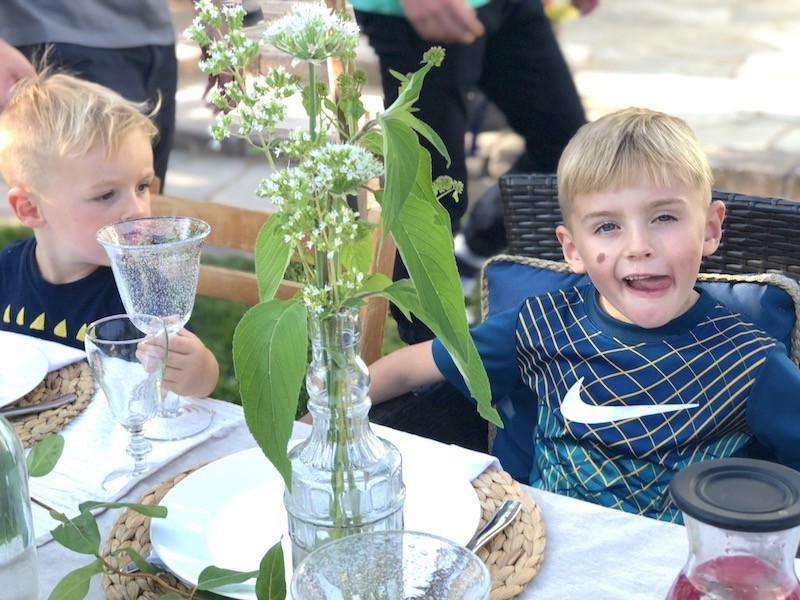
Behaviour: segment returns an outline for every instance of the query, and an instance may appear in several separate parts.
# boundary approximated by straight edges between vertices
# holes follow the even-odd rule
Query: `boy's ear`
[[[573,241],[569,231],[563,224],[556,227],[556,235],[562,247],[564,258],[574,273],[586,273],[585,266]]]
[[[19,187],[11,187],[8,193],[8,201],[17,217],[23,224],[31,228],[41,227],[44,223],[44,218],[40,209],[34,200],[32,191]]]
[[[726,207],[722,201],[713,201],[707,210],[703,251],[703,256],[708,256],[714,253],[720,245],[722,234],[722,225],[725,217]]]

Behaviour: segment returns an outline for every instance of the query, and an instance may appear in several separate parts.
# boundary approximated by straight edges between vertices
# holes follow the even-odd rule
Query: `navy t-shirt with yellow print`
[[[15,332],[65,344],[80,349],[84,348],[84,335],[86,326],[95,320],[103,317],[126,312],[117,290],[112,271],[109,267],[99,267],[88,276],[78,281],[66,284],[50,284],[42,278],[35,261],[36,238],[29,238],[11,244],[0,250],[0,330]]]
[[[663,520],[678,521],[681,514],[667,499],[667,487],[673,474],[688,464],[712,458],[747,455],[748,446],[756,439],[783,463],[794,468],[800,467],[800,370],[791,362],[781,344],[703,291],[695,305],[682,316],[659,328],[645,329],[613,319],[598,306],[595,287],[588,285],[528,299],[516,308],[497,314],[471,331],[488,373],[494,398],[527,388],[536,425],[522,425],[510,415],[501,414],[507,429],[501,435],[515,438],[520,447],[527,442],[534,458],[529,482],[536,487]],[[441,343],[434,342],[434,359],[445,377],[466,393],[464,382]],[[650,414],[654,405],[685,405],[661,414]],[[623,407],[610,416],[598,407]],[[561,406],[569,396],[569,408]]]

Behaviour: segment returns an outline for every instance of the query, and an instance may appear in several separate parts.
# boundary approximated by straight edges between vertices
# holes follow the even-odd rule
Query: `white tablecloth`
[[[547,534],[547,543],[544,563],[540,572],[518,598],[522,600],[589,598],[595,600],[628,598],[647,599],[662,599],[686,558],[688,547],[683,527],[651,520],[526,487],[542,508]],[[144,479],[126,493],[123,500],[134,501],[150,488],[172,475],[191,467],[253,446],[254,442],[243,421],[240,408],[210,400],[211,405],[228,414],[239,412],[233,423],[203,443],[191,448]],[[67,573],[89,562],[89,558],[66,550],[54,541],[49,541],[38,548],[39,571],[43,598],[47,597],[59,580]],[[105,536],[120,511],[111,509],[98,516],[101,533]],[[88,598],[101,600],[99,577],[95,577]],[[69,442],[71,424],[63,433]]]

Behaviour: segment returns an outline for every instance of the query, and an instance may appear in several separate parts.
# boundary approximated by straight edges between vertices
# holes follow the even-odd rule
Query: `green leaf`
[[[419,301],[419,298],[413,283],[410,279],[404,279],[396,282],[384,289],[382,294],[399,308],[407,320],[411,320],[411,313],[418,315],[424,312]]]
[[[87,554],[92,555],[99,554],[101,539],[96,520],[92,514],[88,512],[83,512],[78,516],[55,528],[51,533],[56,541],[70,550],[83,554]]]
[[[502,427],[499,416],[491,403],[491,393],[487,375],[470,335],[464,306],[463,293],[456,268],[449,217],[436,198],[430,180],[430,154],[423,148],[414,188],[402,208],[391,232],[418,295],[417,317],[430,327],[451,355],[478,405],[479,412],[486,419]]]
[[[92,577],[103,572],[103,561],[99,558],[91,563],[67,574],[55,587],[48,597],[51,600],[82,600],[88,594]]]
[[[58,521],[62,523],[66,523],[70,520],[65,514],[51,509],[48,511],[51,518]]]
[[[291,467],[287,457],[287,447],[291,432],[301,385],[306,371],[308,342],[307,333],[307,312],[304,306],[296,301],[283,301],[272,299],[252,307],[237,324],[233,341],[233,353],[235,373],[239,382],[245,419],[251,433],[267,457],[281,474],[288,489],[291,484]]]
[[[106,508],[110,509],[117,508],[128,508],[145,516],[159,518],[165,518],[167,515],[167,508],[163,506],[132,503],[109,502],[87,501],[79,505],[79,510],[83,513],[99,508]]]
[[[259,297],[262,301],[272,299],[277,291],[293,253],[293,245],[285,242],[281,230],[285,220],[285,216],[281,214],[273,214],[265,223],[261,229],[257,238],[255,250],[255,269],[258,279]]]
[[[64,439],[61,435],[53,434],[46,437],[32,447],[26,458],[27,471],[30,477],[40,477],[48,474],[54,468],[62,453],[64,446]]]
[[[374,246],[372,238],[372,232],[373,228],[366,222],[359,220],[357,223],[357,236],[352,244],[344,244],[339,254],[339,258],[343,267],[348,271],[355,269],[365,274],[369,272],[373,257],[373,250]]]
[[[360,144],[367,150],[376,155],[381,156],[383,155],[383,144],[382,135],[376,131],[371,131],[360,137]]]
[[[376,273],[366,277],[362,286],[358,293],[359,297],[375,294],[384,290],[393,284],[390,278],[381,273]]]
[[[210,566],[203,569],[198,578],[197,588],[200,590],[209,590],[226,585],[240,583],[244,582],[258,575],[258,571],[244,572],[226,569],[214,566]]]
[[[420,153],[422,149],[419,144],[418,137],[407,124],[397,119],[385,119],[379,116],[383,131],[384,152],[385,160],[385,184],[380,202],[382,211],[382,227],[385,232],[392,232],[396,220],[402,208],[413,188],[420,162]]]
[[[112,552],[112,556],[118,556],[122,554],[128,556],[128,561],[133,561],[141,572],[151,574],[156,574],[162,571],[156,568],[148,562],[148,561],[132,548],[128,546],[123,546]],[[125,565],[121,560],[119,565]]]
[[[287,589],[285,577],[284,557],[281,543],[280,541],[269,549],[262,559],[259,568],[259,574],[256,581],[256,596],[258,600],[285,600],[287,593]]]
[[[444,143],[438,134],[428,125],[410,113],[399,113],[398,118],[410,126],[415,131],[422,136],[446,159],[446,163],[449,168],[451,161],[450,156]]]
[[[171,592],[166,594],[160,595],[158,596],[159,600],[183,600],[181,597],[174,593]]]
[[[419,97],[425,77],[433,66],[433,63],[425,63],[420,69],[408,76],[404,76],[392,70],[391,74],[397,78],[401,83],[398,97],[384,113],[385,118],[393,117],[400,112],[408,112]]]

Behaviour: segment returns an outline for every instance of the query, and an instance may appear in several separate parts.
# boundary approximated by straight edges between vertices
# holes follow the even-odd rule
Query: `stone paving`
[[[559,38],[591,120],[619,107],[646,106],[683,116],[692,126],[709,155],[720,189],[756,194],[800,198],[800,0],[601,0],[598,8],[588,16],[560,24]],[[212,115],[201,99],[203,76],[196,68],[198,50],[179,38],[180,82],[178,97],[178,132],[165,187],[168,194],[246,206],[264,207],[253,191],[266,172],[264,159],[237,146],[214,147],[206,131]],[[499,123],[479,135],[476,156],[471,159],[469,185],[473,199],[508,167],[521,149],[520,139]],[[192,17],[184,0],[171,0],[179,33]],[[362,50],[371,82],[377,83],[373,59],[366,44]],[[1,204],[0,214],[9,214],[6,203]]]
[[[719,189],[800,199],[800,71],[800,0],[603,0],[591,15],[560,24],[558,35],[590,119],[624,106],[645,106],[679,115],[689,122],[709,155]],[[168,193],[201,197],[216,201],[251,204],[254,187],[264,171],[263,161],[253,157],[211,154],[205,131],[207,113],[198,99],[203,81],[185,71],[187,84],[178,93],[183,112],[180,123],[180,148],[175,152],[167,182]],[[473,199],[507,168],[522,148],[521,139],[501,124],[479,135],[477,155],[470,160],[470,188]],[[364,55],[371,82],[376,80],[373,59],[365,46]],[[188,55],[193,50],[181,44]]]

